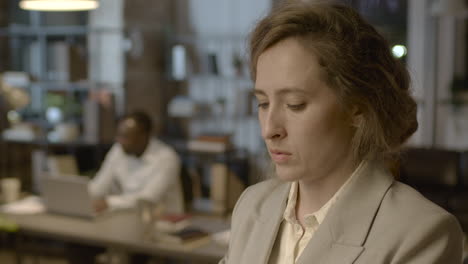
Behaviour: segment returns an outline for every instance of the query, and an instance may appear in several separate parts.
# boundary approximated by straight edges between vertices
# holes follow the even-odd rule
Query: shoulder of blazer
[[[248,187],[242,194],[237,203],[234,209],[233,214],[233,218],[240,212],[244,215],[249,214],[254,217],[258,218],[259,217],[261,218],[264,213],[270,211],[270,207],[276,207],[280,206],[277,201],[283,199],[285,191],[289,191],[290,183],[281,181],[277,179],[269,179]]]
[[[393,258],[401,260],[401,263],[416,263],[410,259],[418,254],[421,256],[427,254],[428,259],[426,263],[460,263],[462,256],[464,235],[458,220],[451,214],[442,208],[427,199],[416,190],[405,184],[398,182],[394,182],[383,200],[378,214],[375,220],[374,227],[375,231],[369,241],[368,245],[373,244],[380,244],[381,236],[386,236],[385,246],[394,249]],[[436,261],[434,255],[438,256]]]
[[[394,212],[385,216],[391,218],[396,217],[401,218],[401,216],[409,217],[411,219],[418,219],[431,218],[435,221],[438,217],[445,218],[453,218],[455,217],[438,205],[429,200],[416,190],[409,186],[401,182],[395,181],[387,193],[381,205],[383,211]]]

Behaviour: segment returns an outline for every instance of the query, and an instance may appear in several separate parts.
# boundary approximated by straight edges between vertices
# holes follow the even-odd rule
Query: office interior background
[[[98,0],[99,8],[87,11],[31,11],[20,8],[20,0],[0,0],[0,70],[2,85],[0,92],[0,179],[15,178],[21,181],[21,195],[41,193],[41,178],[45,173],[60,172],[93,177],[114,140],[116,125],[119,115],[138,110],[150,114],[154,123],[154,135],[173,146],[180,155],[183,162],[184,191],[190,196],[191,210],[224,217],[229,214],[238,196],[246,186],[259,182],[270,174],[271,168],[258,125],[247,56],[247,38],[256,21],[281,1],[277,0]],[[359,11],[388,38],[393,55],[407,64],[412,76],[412,89],[418,105],[419,129],[409,142],[401,160],[400,179],[415,187],[429,198],[457,216],[464,229],[468,229],[468,101],[466,0],[341,0]],[[5,234],[2,245],[10,250],[11,237]]]

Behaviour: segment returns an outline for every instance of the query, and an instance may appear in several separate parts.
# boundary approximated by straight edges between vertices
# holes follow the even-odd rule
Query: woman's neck
[[[296,207],[296,214],[297,218],[301,224],[305,215],[313,213],[317,211],[325,205],[349,178],[355,170],[359,164],[350,160],[348,160],[341,165],[333,168],[325,172],[322,177],[316,178],[312,180],[305,179],[298,182],[298,193]]]

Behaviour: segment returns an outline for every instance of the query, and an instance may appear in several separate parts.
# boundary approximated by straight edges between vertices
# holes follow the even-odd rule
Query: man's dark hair
[[[130,119],[134,120],[137,124],[144,132],[151,133],[152,127],[152,120],[150,116],[144,112],[140,111],[135,111],[130,113],[123,116],[120,120],[121,121],[128,119]]]

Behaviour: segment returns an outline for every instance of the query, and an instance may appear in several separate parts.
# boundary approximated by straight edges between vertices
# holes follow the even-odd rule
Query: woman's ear
[[[352,127],[357,128],[361,127],[364,120],[362,111],[356,106],[354,106],[351,111],[351,115],[350,117],[351,119],[351,123]]]

